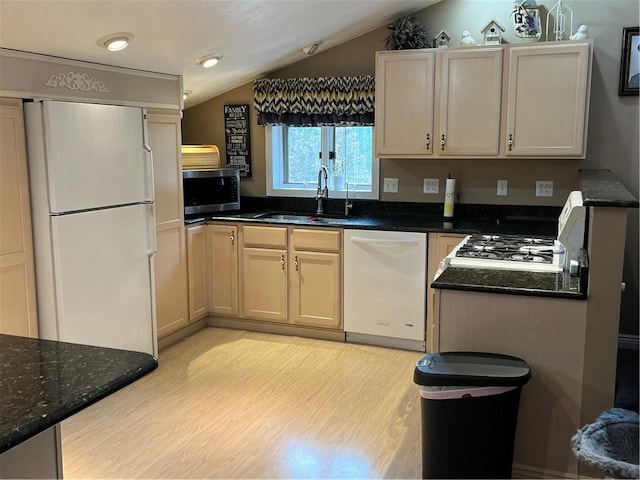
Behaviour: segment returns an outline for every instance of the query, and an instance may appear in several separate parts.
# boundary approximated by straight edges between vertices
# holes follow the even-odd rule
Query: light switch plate
[[[383,191],[386,193],[398,193],[398,178],[384,178],[383,187]]]

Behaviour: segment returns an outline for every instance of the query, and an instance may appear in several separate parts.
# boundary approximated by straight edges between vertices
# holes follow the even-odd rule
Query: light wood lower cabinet
[[[341,231],[329,231],[293,228],[290,235],[291,247],[289,262],[290,266],[290,322],[297,324],[338,329],[342,326],[341,303],[342,294],[341,243]]]
[[[427,353],[435,352],[439,350],[439,338],[438,323],[436,320],[435,302],[436,290],[430,287],[433,278],[440,265],[441,260],[447,256],[467,235],[462,234],[444,233],[429,234],[428,241],[427,281],[427,312],[426,325]]]
[[[213,315],[335,330],[342,328],[342,234],[340,230],[249,225],[231,225],[222,223],[208,226],[208,274],[209,292],[208,311]]]
[[[205,262],[206,254],[206,225],[198,225],[187,228],[186,234],[187,238],[188,275],[189,307],[189,320],[192,322],[200,319],[206,316],[208,312],[207,307],[207,294]]]
[[[243,226],[242,268],[242,294],[243,316],[250,319],[265,320],[282,323],[288,321],[287,244],[287,227]]]
[[[207,269],[209,276],[208,280],[209,288],[208,300],[209,312],[216,315],[235,316],[239,314],[238,250],[238,227],[234,225],[211,225],[207,226],[208,234],[208,261],[209,265]]]
[[[188,298],[187,283],[187,273],[186,250],[184,229],[182,225],[175,226],[157,225],[157,251],[154,262],[155,269],[156,309],[158,339],[180,329],[188,324],[187,309]]]
[[[22,101],[18,99],[0,98],[0,333],[23,336],[38,337],[34,264],[26,150]]]

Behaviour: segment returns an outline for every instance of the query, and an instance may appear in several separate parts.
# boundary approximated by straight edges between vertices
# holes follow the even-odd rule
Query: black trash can
[[[524,360],[507,355],[473,352],[442,352],[426,355],[417,363],[414,372],[414,382],[418,385],[421,396],[422,436],[422,478],[511,478],[515,432],[521,389],[531,376],[529,365]]]

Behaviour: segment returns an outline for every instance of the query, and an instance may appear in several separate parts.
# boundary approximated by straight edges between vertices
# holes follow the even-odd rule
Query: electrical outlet
[[[536,197],[553,197],[553,181],[536,181]]]
[[[424,181],[423,186],[423,193],[428,194],[438,194],[439,192],[439,179],[432,179],[426,178],[422,181]]]
[[[383,187],[383,191],[386,193],[398,193],[398,179],[396,178],[384,178]]]
[[[507,196],[508,188],[508,181],[506,180],[498,180],[497,183],[497,196]]]

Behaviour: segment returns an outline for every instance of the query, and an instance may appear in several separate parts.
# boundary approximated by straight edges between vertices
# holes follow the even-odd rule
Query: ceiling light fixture
[[[190,90],[185,90],[183,93],[183,101],[187,99],[187,97],[193,92]]]
[[[223,56],[223,54],[211,54],[197,59],[195,63],[198,65],[200,65],[205,68],[209,68],[212,67],[218,63],[219,61]]]
[[[101,38],[97,41],[97,45],[101,47],[106,48],[110,51],[119,51],[124,49],[130,44],[134,37],[133,33],[123,32],[119,32]]]
[[[313,55],[318,49],[322,42],[318,41],[319,42],[314,42],[314,43],[304,47],[301,50],[307,55]]]

